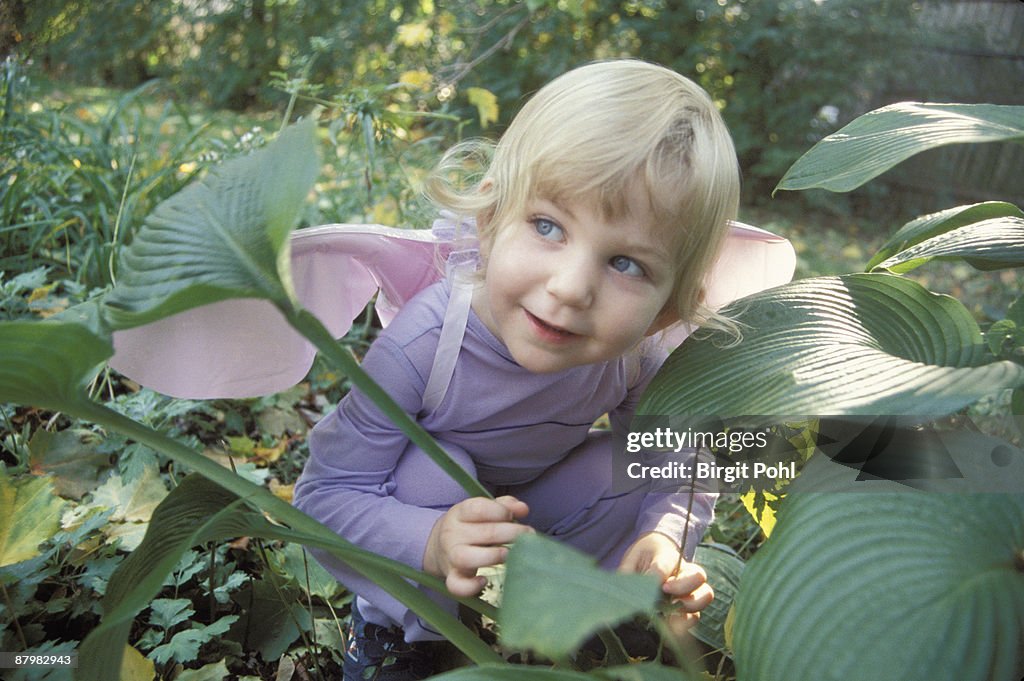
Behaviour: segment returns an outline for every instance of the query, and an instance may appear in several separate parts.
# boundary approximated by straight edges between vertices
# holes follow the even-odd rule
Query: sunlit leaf
[[[1024,213],[1015,205],[1004,202],[986,202],[977,204],[956,207],[916,218],[903,226],[885,242],[865,268],[870,271],[884,261],[898,253],[927,240],[958,228],[994,218],[1007,217],[1024,217]]]
[[[120,681],[151,681],[155,676],[155,666],[153,662],[144,656],[137,650],[131,646],[126,644],[119,677]]]
[[[914,282],[893,275],[859,274],[805,279],[745,298],[725,311],[744,325],[742,341],[728,348],[728,338],[719,335],[691,336],[668,358],[643,397],[637,413],[649,415],[713,415],[720,418],[749,415],[826,414],[946,414],[998,390],[1024,385],[1024,366],[1007,361],[995,361],[988,355],[978,326],[966,308],[953,298],[933,294]]]
[[[859,117],[840,130],[821,140],[791,166],[776,189],[795,190],[822,188],[838,192],[851,191],[908,158],[923,151],[950,144],[1004,141],[1024,141],[1024,107],[986,104],[939,104],[904,102],[884,107]]]
[[[205,665],[198,669],[184,669],[175,677],[175,681],[222,681],[231,676],[225,661],[223,659],[217,662]]]
[[[899,273],[909,271],[933,259],[963,259],[978,269],[988,270],[1024,266],[1024,217],[1003,217],[990,219],[961,227],[925,240],[897,253],[877,264],[876,268]]]
[[[110,521],[148,522],[160,502],[166,497],[168,492],[155,466],[149,466],[144,470],[143,475],[125,484],[120,475],[111,475],[105,483],[95,490],[91,505],[115,510]]]
[[[472,87],[467,89],[467,98],[471,104],[477,108],[481,127],[486,128],[490,123],[497,122],[499,113],[497,98],[493,93],[486,89],[478,87]]]
[[[738,681],[819,681],[825,669],[829,678],[853,681],[951,679],[974,681],[1019,678],[1024,670],[1024,553],[1024,496],[993,494],[946,494],[913,492],[869,493],[790,493],[784,503],[774,535],[747,564],[737,605],[734,646]]]
[[[20,562],[39,555],[39,545],[54,536],[60,528],[60,520],[65,501],[53,494],[52,484],[48,479],[32,477],[10,478],[4,468],[0,467],[0,567]]]
[[[570,547],[539,535],[524,535],[513,546],[508,559],[499,621],[503,643],[516,649],[528,649],[558,659],[574,651],[601,627],[611,626],[635,614],[653,612],[661,594],[659,582],[651,576],[615,573],[600,569],[591,558]]]
[[[105,299],[106,316],[119,328],[143,324],[193,307],[233,297],[261,297],[284,303],[292,298],[288,238],[318,171],[312,119],[286,129],[266,148],[216,167],[203,179],[164,201],[149,215],[120,259],[118,283]]]

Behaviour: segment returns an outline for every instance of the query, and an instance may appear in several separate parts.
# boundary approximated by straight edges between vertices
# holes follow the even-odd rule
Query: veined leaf
[[[840,192],[853,190],[908,158],[923,151],[950,144],[1004,141],[1024,142],[1024,106],[980,104],[940,104],[905,102],[884,107],[859,117],[840,130],[821,140],[790,167],[776,189],[795,190],[819,188]]]
[[[876,265],[876,269],[883,269],[898,273],[909,271],[935,258],[944,259],[963,259],[978,269],[991,270],[1024,265],[1024,217],[1003,217],[990,219],[964,226],[925,240],[897,253]]]
[[[38,545],[48,540],[60,529],[60,518],[65,502],[54,494],[51,482],[45,478],[30,477],[15,480],[8,476],[5,469],[0,468],[0,567],[20,562],[39,555]]]
[[[524,535],[515,544],[509,554],[499,617],[502,642],[514,648],[533,650],[557,660],[573,652],[601,627],[611,626],[635,614],[653,612],[661,594],[658,580],[649,576],[612,573],[599,568],[591,558],[574,549],[539,535]]]
[[[870,271],[886,260],[898,253],[929,239],[968,225],[995,218],[1010,217],[1024,217],[1024,213],[1015,205],[1004,202],[985,202],[976,204],[956,207],[919,217],[905,224],[887,240],[867,265],[866,270]]]
[[[1024,608],[1024,495],[950,494],[912,492],[842,493],[793,493],[785,500],[773,538],[748,562],[737,601],[734,640],[738,681],[817,681],[825,676],[850,681],[954,679],[965,681],[1019,678],[1024,671]]]
[[[881,273],[805,279],[751,296],[723,310],[745,325],[742,342],[729,347],[722,346],[728,339],[716,334],[690,336],[667,360],[643,396],[638,415],[711,415],[722,418],[749,415],[820,414],[915,414],[938,415],[952,412],[996,390],[1024,385],[1024,367],[1008,361],[988,361],[980,330],[967,309],[953,298],[934,294],[912,281]]]
[[[118,283],[105,300],[105,315],[119,329],[155,320],[183,310],[232,297],[262,297],[281,304],[292,300],[288,235],[296,223],[302,206],[319,170],[314,141],[315,123],[310,119],[284,130],[269,146],[246,157],[234,159],[210,171],[208,176],[161,203],[146,220],[120,259]]]

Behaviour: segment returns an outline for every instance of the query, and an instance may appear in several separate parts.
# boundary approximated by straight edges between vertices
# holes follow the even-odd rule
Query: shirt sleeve
[[[653,491],[647,493],[638,515],[635,532],[637,537],[650,532],[657,532],[667,536],[680,546],[685,536],[684,554],[687,560],[692,560],[697,547],[714,516],[714,508],[719,494],[685,489],[687,485],[683,480],[679,490],[671,492]],[[616,410],[609,415],[612,428],[620,436],[615,439],[622,442],[630,430],[635,412],[643,393],[664,361],[667,353],[649,348],[647,352],[634,359],[640,363],[636,367],[625,399]]]
[[[310,457],[295,488],[294,505],[358,546],[420,569],[429,532],[443,511],[403,503],[394,497],[395,485],[394,473],[399,460],[410,444],[408,439],[363,392],[353,388],[342,400],[337,410],[320,421],[311,432],[309,443]],[[381,336],[373,344],[362,362],[363,367],[391,396],[406,413],[414,416],[420,410],[424,379],[400,347],[386,336]],[[321,554],[317,557],[338,577],[344,573],[336,559]]]

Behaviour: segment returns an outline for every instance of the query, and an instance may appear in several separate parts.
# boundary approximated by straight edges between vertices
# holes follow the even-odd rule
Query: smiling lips
[[[547,323],[538,317],[529,312],[524,310],[525,313],[532,326],[540,338],[549,342],[558,343],[566,342],[578,337],[580,335]]]

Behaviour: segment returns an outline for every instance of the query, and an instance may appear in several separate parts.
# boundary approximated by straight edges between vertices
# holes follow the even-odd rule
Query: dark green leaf
[[[956,679],[960,681],[1019,678],[1024,671],[1024,608],[1024,573],[1020,572],[1024,539],[1024,495],[844,492],[791,494],[786,498],[773,536],[747,565],[737,606],[734,642],[739,681],[819,681],[823,675],[848,681]]]
[[[611,626],[637,613],[652,613],[661,595],[659,582],[650,576],[615,573],[600,569],[591,558],[572,548],[540,535],[525,535],[517,541],[509,555],[499,618],[503,643],[516,649],[530,649],[558,660],[574,651],[600,628]]]
[[[117,328],[134,326],[194,307],[233,297],[263,297],[282,304],[292,299],[288,236],[298,219],[300,210],[318,172],[313,123],[311,119],[284,130],[272,144],[248,156],[235,159],[211,171],[208,176],[161,203],[146,220],[121,258],[119,282],[105,299],[105,314]]]
[[[884,107],[859,117],[837,132],[821,140],[790,167],[776,189],[795,190],[818,188],[839,192],[851,191],[908,158],[923,151],[950,144],[1024,140],[1024,107],[986,104],[930,104],[903,102]]]
[[[695,637],[720,651],[726,649],[725,630],[726,617],[738,590],[745,563],[729,547],[721,545],[702,544],[697,547],[694,562],[702,567],[707,573],[708,581],[714,592],[714,600],[702,611],[697,626],[691,631]]]
[[[805,279],[743,299],[725,310],[745,326],[742,342],[729,347],[726,338],[714,334],[689,338],[670,356],[644,395],[637,413],[649,415],[713,415],[717,417],[800,414],[942,414],[952,412],[996,390],[1024,385],[1024,367],[1007,361],[990,361],[979,328],[967,310],[953,298],[933,294],[912,281],[881,273]]]

